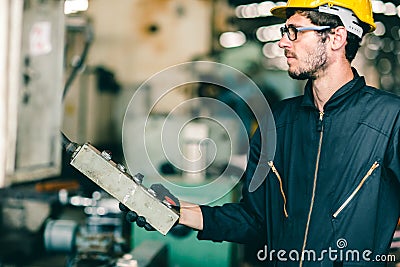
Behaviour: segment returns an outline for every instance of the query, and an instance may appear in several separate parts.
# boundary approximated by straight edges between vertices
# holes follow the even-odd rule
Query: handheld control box
[[[149,189],[142,185],[142,180],[143,176],[140,175],[132,176],[127,172],[125,167],[112,161],[110,153],[105,151],[101,152],[87,142],[85,144],[77,148],[73,154],[70,164],[115,198],[131,210],[135,211],[139,216],[143,216],[149,224],[162,234],[166,235],[171,228],[175,225],[179,218],[179,214],[166,203],[160,201],[153,190]]]

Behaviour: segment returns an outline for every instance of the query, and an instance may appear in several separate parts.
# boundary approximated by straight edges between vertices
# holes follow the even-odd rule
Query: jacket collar
[[[360,76],[356,70],[353,67],[352,69],[354,76],[354,78],[339,89],[333,95],[327,102],[324,107],[324,111],[337,107],[351,95],[359,90],[366,85],[364,77]],[[305,86],[304,94],[301,106],[306,107],[316,108],[314,102],[314,98],[312,90],[312,84],[311,80],[308,80]]]

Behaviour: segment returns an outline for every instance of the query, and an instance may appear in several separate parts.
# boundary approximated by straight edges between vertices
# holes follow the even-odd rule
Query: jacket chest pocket
[[[355,198],[360,191],[364,186],[367,181],[371,178],[371,176],[374,172],[379,166],[380,165],[377,160],[375,161],[364,176],[363,177],[355,189],[348,196],[334,212],[332,216],[334,217],[332,218],[337,218],[349,205]]]

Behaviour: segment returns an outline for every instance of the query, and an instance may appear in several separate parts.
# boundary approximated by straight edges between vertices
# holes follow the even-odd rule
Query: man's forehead
[[[303,24],[306,23],[310,23],[311,21],[310,19],[303,15],[298,13],[294,13],[293,15],[286,20],[286,25],[298,25],[299,23]]]

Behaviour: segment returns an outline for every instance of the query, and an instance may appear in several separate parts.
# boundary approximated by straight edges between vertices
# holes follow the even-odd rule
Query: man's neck
[[[350,64],[344,66],[338,66],[338,68],[331,68],[328,70],[326,70],[319,74],[318,78],[312,81],[312,87],[314,99],[314,103],[320,112],[324,111],[324,106],[333,95],[337,91],[344,85],[353,79],[354,75],[351,69]]]

